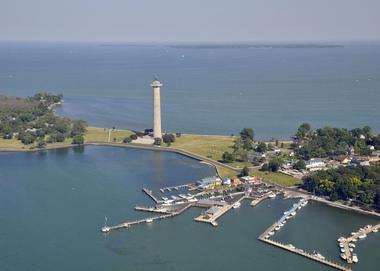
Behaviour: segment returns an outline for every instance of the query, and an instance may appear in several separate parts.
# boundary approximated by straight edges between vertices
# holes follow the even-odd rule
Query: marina
[[[315,252],[314,253],[310,253],[298,248],[291,244],[284,244],[280,242],[269,239],[276,234],[274,233],[281,229],[285,224],[288,220],[296,215],[296,211],[301,209],[301,208],[306,206],[310,198],[303,198],[297,203],[293,204],[292,208],[287,211],[285,211],[282,217],[263,232],[258,238],[258,240],[296,254],[310,259],[323,264],[331,267],[338,270],[345,271],[351,271],[351,269],[347,267],[329,260],[319,253]]]
[[[339,242],[340,252],[341,252],[340,257],[348,263],[356,263],[359,261],[358,256],[354,253],[353,252],[354,248],[356,247],[354,243],[367,237],[368,234],[373,233],[377,233],[380,228],[380,224],[378,224],[373,226],[371,225],[367,225],[363,228],[359,229],[357,232],[352,232],[350,237],[340,237],[337,241]]]

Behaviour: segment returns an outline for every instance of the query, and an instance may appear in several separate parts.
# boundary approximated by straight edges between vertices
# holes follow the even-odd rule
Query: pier
[[[353,254],[351,250],[350,249],[350,243],[364,238],[369,234],[373,232],[377,232],[380,228],[380,224],[379,224],[372,226],[373,225],[368,225],[361,229],[357,232],[352,233],[351,237],[343,238],[340,242],[338,238],[338,240],[343,246],[344,251],[341,256],[342,258],[348,262],[346,263],[351,263],[355,262],[353,259]]]
[[[266,239],[260,236],[258,239],[262,241],[277,247],[291,252],[307,258],[323,264],[338,270],[345,271],[351,271],[353,270],[347,267],[331,261],[324,258],[322,255],[318,254],[313,254],[306,252],[301,249],[297,248],[290,244],[285,244],[275,241],[268,239]]]
[[[284,213],[282,217],[263,232],[258,238],[260,241],[265,242],[269,244],[283,249],[302,256],[318,262],[331,267],[338,270],[345,271],[351,271],[351,269],[347,267],[326,259],[325,257],[318,253],[314,253],[312,254],[298,248],[291,244],[284,244],[277,241],[271,240],[270,237],[274,235],[275,231],[279,229],[284,226],[287,220],[296,215],[296,211],[307,205],[307,199],[302,199],[297,203],[293,204],[292,208]]]
[[[124,228],[128,228],[134,225],[145,223],[150,223],[156,220],[158,220],[173,217],[181,214],[186,210],[192,206],[192,204],[188,204],[183,208],[177,211],[153,217],[151,217],[135,220],[122,223],[113,226],[109,226],[105,225],[105,226],[101,228],[101,231],[105,233],[110,232],[110,231]]]
[[[178,190],[181,188],[186,188],[191,187],[191,184],[182,184],[184,185],[180,185],[168,187],[161,188],[160,190],[163,194],[165,191],[169,191],[169,192],[173,190],[179,191]]]
[[[160,200],[155,197],[152,191],[144,187],[142,190],[154,201],[157,203],[162,203],[164,202]]]
[[[233,208],[235,204],[240,204],[241,201],[247,197],[243,196],[242,197],[235,201],[234,203],[230,204],[226,203],[217,205],[211,205],[211,206],[207,211],[203,213],[199,216],[193,219],[196,221],[199,222],[209,223],[213,226],[217,226],[218,224],[216,220],[226,213],[227,212],[232,208]]]

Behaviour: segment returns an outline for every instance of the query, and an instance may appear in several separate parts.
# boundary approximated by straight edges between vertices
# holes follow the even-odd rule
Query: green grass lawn
[[[87,127],[87,131],[84,137],[84,142],[108,142],[108,137],[109,129],[104,128],[92,127]],[[133,132],[128,130],[111,130],[110,142],[119,142],[123,141],[123,139],[133,134]],[[115,141],[113,140],[116,139]]]
[[[296,185],[302,183],[302,180],[295,178],[279,172],[266,172],[260,171],[256,169],[250,169],[251,174],[262,178],[269,181],[283,186],[287,186],[287,187]]]
[[[85,142],[108,142],[109,136],[109,129],[105,128],[92,127],[88,127],[85,136]],[[114,139],[116,139],[115,142],[120,142],[125,138],[133,134],[133,132],[129,130],[111,130],[110,141],[110,142],[114,142]]]
[[[109,133],[109,129],[100,128],[94,127],[88,127],[85,136],[85,142],[108,142]],[[0,138],[0,150],[26,150],[35,148],[37,143],[32,144],[28,145],[24,145],[21,141],[14,138],[9,140]],[[115,142],[120,142],[126,137],[130,136],[133,132],[126,130],[111,130],[110,142],[114,142],[114,137],[116,140]],[[71,144],[73,138],[66,138],[64,142],[51,143],[47,144],[47,148],[57,147],[66,145]]]
[[[20,141],[16,139],[6,139],[0,138],[0,149],[5,150],[10,150],[21,149],[19,150],[25,149],[25,150],[30,148],[32,146],[25,145]]]
[[[217,161],[221,160],[224,152],[227,151],[232,152],[232,147],[234,143],[235,137],[227,136],[217,136],[195,135],[185,134],[180,137],[175,139],[176,140],[171,146],[175,148],[179,148],[196,154],[204,156]]]

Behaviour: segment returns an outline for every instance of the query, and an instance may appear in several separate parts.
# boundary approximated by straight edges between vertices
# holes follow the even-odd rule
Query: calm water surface
[[[151,201],[141,191],[143,184],[153,188],[189,182],[214,173],[213,168],[177,154],[119,148],[90,146],[85,148],[49,151],[41,153],[0,153],[0,270],[8,271],[31,270],[114,270],[270,270],[331,270],[324,266],[257,241],[257,236],[283,214],[295,201],[278,199],[266,201],[254,208],[245,204],[222,217],[217,228],[194,222],[193,218],[200,213],[201,209],[191,209],[178,217],[118,231],[105,235],[98,231],[107,215],[111,224],[147,215],[133,210],[135,204],[152,205]],[[376,222],[373,218],[316,204],[311,204],[299,212],[295,219],[289,222],[276,238],[311,251],[315,249],[331,259],[339,261],[335,239],[342,234],[346,234],[366,224]],[[357,252],[361,261],[354,270],[371,270],[380,265],[378,250],[380,234],[372,234],[358,245]]]
[[[243,127],[254,127],[258,138],[289,138],[302,122],[309,122],[315,127],[330,125],[349,128],[369,125],[380,133],[379,111],[380,91],[380,45],[347,45],[343,48],[249,49],[179,49],[164,45],[146,46],[87,44],[0,43],[0,94],[27,96],[41,90],[64,93],[66,104],[58,112],[64,115],[87,120],[91,125],[137,129],[152,127],[152,91],[149,84],[156,74],[163,81],[162,98],[163,130],[209,134],[236,134]]]

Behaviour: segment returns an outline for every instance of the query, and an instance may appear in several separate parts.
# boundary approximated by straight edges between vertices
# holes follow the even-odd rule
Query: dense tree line
[[[68,138],[72,138],[72,144],[81,144],[85,141],[83,137],[87,126],[86,122],[79,120],[73,120],[56,116],[53,111],[53,106],[62,101],[62,95],[55,95],[44,93],[40,93],[25,99],[23,98],[0,96],[0,136],[5,139],[9,139],[16,138],[26,145],[37,142],[37,147],[45,147],[46,143],[63,142]]]
[[[372,152],[369,146],[373,146],[377,149],[380,149],[380,139],[379,135],[372,135],[370,127],[366,126],[362,128],[357,128],[350,130],[341,128],[324,127],[313,131],[308,123],[300,125],[294,137],[297,139],[298,143],[294,145],[295,152],[300,158],[308,160],[313,157],[330,157],[336,155],[349,154],[351,149],[353,148],[356,154],[363,155],[368,155]]]
[[[355,167],[341,167],[337,169],[332,169],[325,171],[321,171],[305,177],[302,187],[308,191],[318,195],[326,196],[333,200],[341,199],[344,200],[351,200],[362,205],[380,210],[380,166],[359,166]]]
[[[238,137],[235,141],[233,147],[232,146],[233,150],[234,151],[230,152],[227,151],[223,153],[222,158],[223,162],[228,163],[235,161],[234,160],[247,162],[249,159],[249,152],[253,150],[254,146],[254,130],[251,128],[243,128],[240,132]]]

